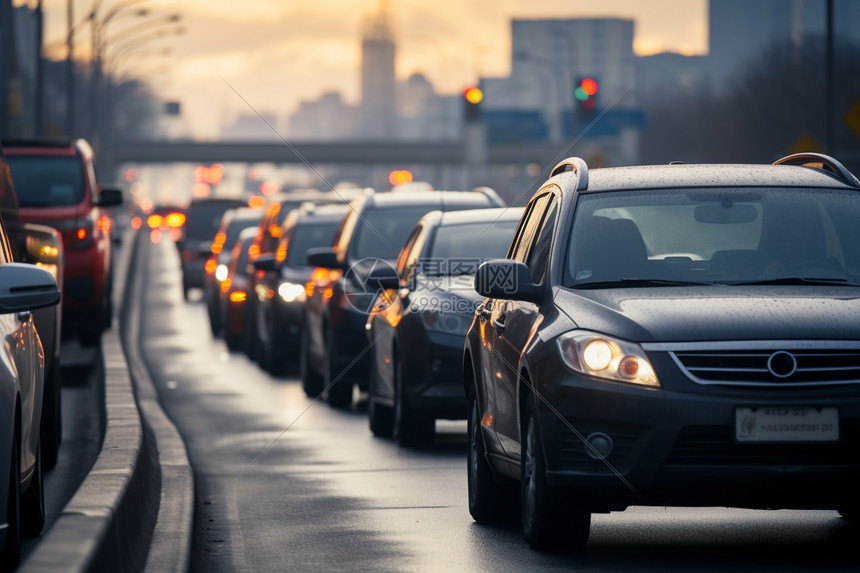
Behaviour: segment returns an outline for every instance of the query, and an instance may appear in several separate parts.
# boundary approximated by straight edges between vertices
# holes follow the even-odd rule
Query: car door
[[[492,388],[493,412],[493,426],[500,445],[507,456],[519,457],[518,437],[507,430],[511,420],[516,418],[517,408],[516,394],[511,387],[519,360],[515,345],[511,343],[511,337],[519,337],[508,323],[508,315],[515,302],[502,299],[491,299],[492,305],[486,327],[490,346],[489,364],[491,373],[485,379]],[[542,220],[549,198],[549,194],[543,193],[533,199],[527,210],[508,258],[524,261]]]
[[[494,324],[496,331],[494,354],[496,374],[496,394],[499,407],[496,419],[496,430],[503,436],[502,440],[510,454],[516,458],[519,454],[520,431],[519,426],[519,396],[521,355],[542,318],[539,311],[539,306],[533,302],[509,300],[494,310]],[[537,284],[542,283],[546,272],[557,209],[557,202],[551,191],[537,197],[527,226],[513,255],[513,259],[525,263],[529,268],[532,280]]]

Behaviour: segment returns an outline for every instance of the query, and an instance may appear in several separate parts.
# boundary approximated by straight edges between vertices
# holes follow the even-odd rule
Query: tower
[[[395,44],[389,20],[388,0],[381,0],[379,12],[366,18],[363,28],[362,41],[361,85],[361,134],[366,137],[373,138],[395,137],[396,133],[396,91],[395,68]]]

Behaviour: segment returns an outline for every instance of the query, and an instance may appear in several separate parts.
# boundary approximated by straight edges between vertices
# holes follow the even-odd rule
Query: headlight
[[[303,301],[305,298],[305,289],[304,285],[296,284],[297,283],[284,282],[279,285],[278,290],[279,295],[283,301],[289,303],[297,301]]]
[[[657,377],[643,349],[637,344],[620,340],[593,332],[578,330],[563,334],[556,339],[561,357],[567,367],[574,371],[594,377],[654,387],[661,387]]]
[[[215,273],[215,277],[219,282],[223,282],[227,278],[228,274],[228,269],[227,265],[219,264],[216,268]]]

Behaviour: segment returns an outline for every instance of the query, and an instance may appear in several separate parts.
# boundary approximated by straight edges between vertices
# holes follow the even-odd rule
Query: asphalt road
[[[140,261],[147,278],[142,330],[143,350],[166,411],[185,438],[195,475],[196,497],[192,571],[375,570],[545,570],[570,569],[589,571],[788,571],[859,570],[860,527],[850,526],[833,511],[758,511],[716,508],[639,508],[593,517],[592,537],[584,554],[575,556],[532,552],[521,538],[517,524],[487,528],[471,521],[466,504],[465,423],[440,422],[435,446],[410,451],[370,435],[363,406],[352,412],[336,411],[321,403],[313,404],[304,395],[297,380],[273,380],[241,355],[229,353],[222,342],[211,339],[203,303],[182,301],[178,256],[172,243],[144,247]]]

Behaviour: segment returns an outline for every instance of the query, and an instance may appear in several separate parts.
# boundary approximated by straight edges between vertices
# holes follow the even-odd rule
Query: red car
[[[85,140],[62,140],[3,141],[4,152],[16,184],[22,220],[54,227],[61,233],[65,252],[63,300],[63,328],[66,333],[76,333],[83,345],[98,345],[102,331],[109,327],[112,319],[112,288],[110,227],[111,220],[106,208],[123,203],[121,190],[104,188],[96,182],[93,150]]]

